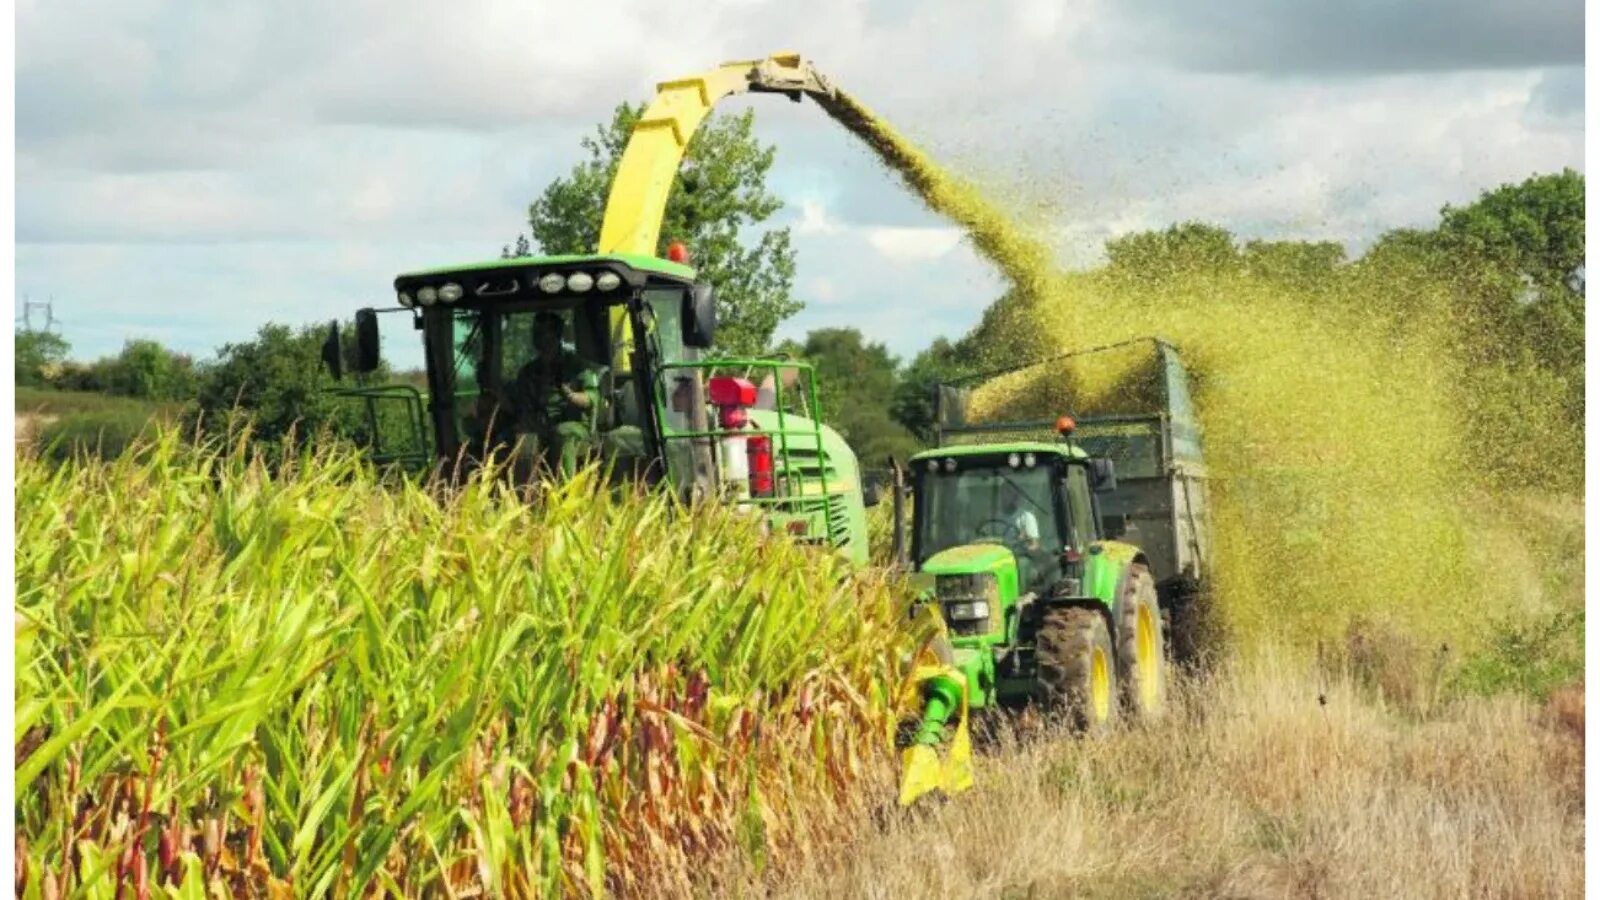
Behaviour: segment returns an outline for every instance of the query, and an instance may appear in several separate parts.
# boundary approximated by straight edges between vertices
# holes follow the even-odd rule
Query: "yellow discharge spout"
[[[705,72],[660,83],[656,95],[635,126],[619,163],[606,204],[597,252],[657,255],[661,224],[671,187],[691,138],[717,102],[730,95],[751,91],[787,94],[797,101],[801,93],[821,94],[831,90],[798,53],[782,51],[764,59],[730,62]],[[615,370],[629,370],[631,337],[623,309],[615,309],[612,320]]]

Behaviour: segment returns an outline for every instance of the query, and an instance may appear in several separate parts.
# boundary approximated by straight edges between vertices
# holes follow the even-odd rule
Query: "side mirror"
[[[355,315],[356,341],[356,352],[355,371],[362,373],[369,373],[377,370],[380,364],[378,324],[376,311],[371,308],[358,309]]]
[[[321,360],[332,378],[336,381],[342,380],[343,371],[342,347],[338,321],[333,319],[329,326],[329,333],[321,348]]]
[[[701,282],[693,285],[685,298],[683,313],[683,341],[686,346],[703,349],[712,347],[717,321],[714,287],[708,283]]]
[[[1117,485],[1113,461],[1107,458],[1091,458],[1089,461],[1091,469],[1093,491],[1099,492],[1107,492],[1114,491]]]

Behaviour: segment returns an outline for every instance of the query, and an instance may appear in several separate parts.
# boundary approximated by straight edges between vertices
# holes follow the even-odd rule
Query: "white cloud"
[[[959,228],[951,227],[910,228],[905,227],[869,227],[864,230],[868,244],[882,256],[891,262],[898,264],[925,263],[939,259],[949,253],[961,240],[963,233]]]
[[[989,186],[996,199],[1042,223],[1069,264],[1094,263],[1106,236],[1192,217],[1214,221],[1244,236],[1313,237],[1359,243],[1392,226],[1428,224],[1443,204],[1467,202],[1484,188],[1584,161],[1581,68],[1560,63],[1570,48],[1550,27],[1572,12],[1545,5],[1499,49],[1482,41],[1451,43],[1442,4],[1355,3],[1340,34],[1373,34],[1399,16],[1408,34],[1438,34],[1410,66],[1391,39],[1298,61],[1262,53],[1218,61],[1216,40],[1261,0],[1221,0],[1211,5],[1023,0],[998,8],[956,0],[813,0],[800,15],[778,0],[731,0],[694,11],[615,0],[592,0],[577,8],[503,0],[415,4],[291,0],[275,3],[59,0],[17,8],[17,292],[55,292],[80,353],[115,351],[124,332],[162,327],[191,350],[247,334],[262,321],[324,317],[381,297],[396,270],[491,255],[523,226],[528,201],[581,156],[577,142],[622,99],[645,99],[656,81],[727,60],[794,46],[945,163]],[[814,305],[784,329],[855,323],[902,354],[973,323],[1000,288],[992,268],[815,108],[757,96],[730,105],[757,109],[760,135],[779,144],[771,185],[785,198],[799,256],[798,293]],[[1262,27],[1301,40],[1327,12],[1278,4]],[[1208,39],[1188,53],[1157,40],[1180,21]],[[152,316],[194,296],[198,310],[156,321]],[[249,303],[219,302],[214,284],[232,285]],[[1496,11],[1479,1],[1470,22],[1492,24]],[[86,249],[116,265],[79,265]],[[1369,75],[1425,68],[1432,74]]]
[[[799,218],[792,227],[795,234],[806,235],[816,234],[825,235],[838,233],[842,226],[831,218],[823,202],[813,197],[801,197],[797,204],[800,211]]]

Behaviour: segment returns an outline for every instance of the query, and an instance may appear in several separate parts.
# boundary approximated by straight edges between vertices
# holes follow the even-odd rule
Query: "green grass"
[[[142,434],[156,425],[175,421],[182,408],[181,404],[163,403],[102,393],[69,391],[18,386],[15,401],[16,415],[36,417],[31,432],[33,445],[47,458],[58,462],[84,455],[113,458],[124,452]]]
[[[94,392],[63,391],[46,388],[17,386],[15,398],[15,413],[62,417],[84,414],[115,414],[128,416],[142,414],[147,418],[158,416],[169,417],[181,410],[181,404],[159,403],[141,399]]]
[[[744,843],[753,855],[779,854],[801,826],[820,822],[888,752],[897,652],[905,638],[889,584],[822,551],[760,536],[748,520],[721,508],[688,513],[665,496],[613,496],[588,474],[529,505],[498,482],[474,479],[460,486],[386,483],[356,456],[331,450],[272,469],[243,450],[194,449],[170,430],[109,462],[80,459],[56,466],[24,451],[17,462],[17,822],[29,884],[107,895],[142,876],[161,890],[190,869],[230,893],[287,887],[297,894],[589,893],[688,883],[695,859]],[[70,879],[69,852],[87,861]]]

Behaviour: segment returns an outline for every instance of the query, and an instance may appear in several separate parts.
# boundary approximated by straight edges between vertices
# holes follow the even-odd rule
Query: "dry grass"
[[[1009,740],[979,761],[979,789],[919,815],[863,816],[861,829],[796,868],[762,882],[746,873],[726,881],[726,895],[796,897],[1577,897],[1583,892],[1582,739],[1561,726],[1564,715],[1511,696],[1444,702],[1425,715],[1384,703],[1350,679],[1325,683],[1307,668],[1266,659],[1223,672],[1208,687],[1184,689],[1166,722],[1146,729],[1129,729],[1104,740]]]

